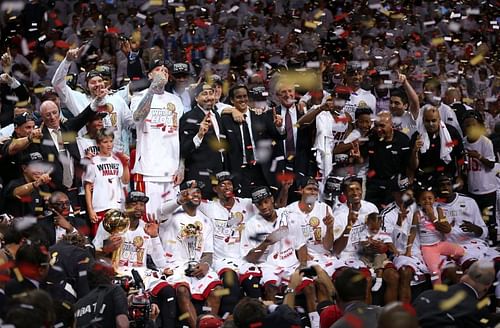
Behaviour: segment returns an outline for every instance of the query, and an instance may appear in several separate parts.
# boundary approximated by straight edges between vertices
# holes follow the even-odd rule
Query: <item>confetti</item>
[[[465,291],[459,291],[456,293],[450,298],[446,300],[441,301],[439,304],[439,308],[443,311],[447,311],[453,308],[465,299],[467,295]]]

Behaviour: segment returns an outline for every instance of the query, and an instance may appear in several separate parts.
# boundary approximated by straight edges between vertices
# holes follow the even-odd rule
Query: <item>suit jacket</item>
[[[45,240],[48,245],[53,245],[57,243],[56,236],[56,227],[54,223],[54,216],[55,215],[51,214],[46,216],[39,219],[38,220],[37,224],[45,234]],[[71,224],[74,228],[78,229],[86,226],[86,221],[82,218],[78,217],[70,217],[66,218]]]
[[[196,149],[193,139],[199,131],[200,124],[206,115],[199,106],[195,105],[192,110],[184,114],[180,120],[180,140],[181,156],[185,161],[185,176],[187,180],[197,178],[199,178],[199,172],[209,169],[215,174],[226,169],[225,165],[227,161],[226,151],[219,152],[217,146],[222,146],[226,144],[225,138],[226,132],[222,124],[220,116],[217,112],[212,112],[212,119],[217,121],[219,128],[220,143],[213,127],[206,133],[200,146]]]
[[[68,189],[63,184],[63,166],[59,158],[59,153],[54,143],[49,130],[45,125],[42,129],[43,138],[39,146],[39,150],[45,161],[52,162],[54,165],[54,170],[51,175],[53,181],[57,190],[64,190]],[[88,106],[77,116],[68,120],[65,122],[60,124],[61,133],[74,133],[75,137],[79,130],[82,129],[89,120],[94,115],[94,111]],[[73,179],[73,186],[78,186],[81,182],[76,173],[79,169],[83,169],[80,164],[80,156],[76,140],[72,138],[67,144],[65,141],[65,146],[73,160],[75,169],[75,173]]]
[[[260,115],[255,114],[254,112],[249,110],[251,121],[251,129],[253,141],[257,151],[264,146],[270,146],[270,154],[269,158],[259,158],[259,162],[268,185],[272,186],[276,185],[275,173],[284,170],[284,160],[277,161],[277,166],[272,172],[270,171],[273,160],[284,155],[282,141],[286,139],[286,133],[280,134],[273,121],[273,115],[272,111],[268,111]],[[226,136],[228,143],[229,168],[232,174],[241,174],[243,161],[243,141],[241,135],[240,124],[235,122],[230,114],[224,114],[222,117],[222,122],[227,132]]]
[[[478,309],[477,305],[479,301],[475,292],[471,287],[463,283],[460,283],[449,287],[447,291],[428,290],[420,294],[415,300],[413,304],[416,311],[421,328],[432,327],[487,327],[480,320],[487,317],[487,307],[482,307],[482,309]],[[449,309],[443,310],[439,303],[451,299],[458,295],[464,296],[463,300]]]

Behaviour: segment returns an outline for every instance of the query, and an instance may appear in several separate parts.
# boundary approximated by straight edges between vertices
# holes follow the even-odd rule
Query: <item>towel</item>
[[[440,121],[439,133],[440,141],[440,159],[444,161],[447,165],[451,160],[451,153],[453,149],[453,142],[444,122]],[[421,137],[423,141],[423,145],[420,150],[420,153],[424,154],[429,149],[430,145],[430,139],[428,134],[424,126],[423,121],[420,117],[417,124],[417,130]]]

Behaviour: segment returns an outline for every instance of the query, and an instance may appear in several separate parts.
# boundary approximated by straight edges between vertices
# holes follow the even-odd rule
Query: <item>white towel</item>
[[[439,133],[440,141],[440,159],[442,160],[447,164],[452,160],[450,155],[453,149],[453,142],[444,122],[440,121]],[[422,119],[421,120],[420,116],[417,125],[417,130],[421,137],[423,141],[423,145],[420,150],[420,153],[424,154],[429,149],[430,145],[430,140],[427,132],[424,126]]]

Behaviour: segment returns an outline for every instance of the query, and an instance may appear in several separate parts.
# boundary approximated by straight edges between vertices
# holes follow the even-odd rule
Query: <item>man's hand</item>
[[[262,108],[254,108],[250,110],[252,111],[257,115],[259,116],[263,114],[264,113],[264,109]]]
[[[195,277],[199,279],[205,277],[209,270],[209,264],[205,262],[203,263],[199,263],[195,268],[192,274]]]
[[[12,57],[10,52],[10,48],[8,46],[7,51],[7,52],[2,55],[0,60],[3,70],[5,73],[9,73],[11,69],[12,63]]]
[[[85,46],[85,45],[80,46],[82,47],[77,48],[69,49],[66,54],[66,60],[71,61],[75,61],[79,56],[81,52]]]
[[[68,233],[72,232],[74,228],[68,220],[60,213],[56,210],[52,208],[51,210],[54,214],[54,223],[62,228],[66,230],[67,234]]]
[[[124,167],[129,167],[129,163],[130,159],[129,156],[122,152],[116,152],[115,155],[120,161]]]
[[[153,75],[153,80],[149,88],[153,94],[159,94],[159,95],[163,94],[165,90],[165,86],[168,81],[168,76],[166,73],[160,72],[154,72]]]
[[[478,159],[482,157],[480,153],[478,151],[474,150],[467,150],[467,155],[470,157]]]
[[[51,178],[49,174],[42,174],[39,178],[34,181],[34,183],[33,183],[36,188],[38,188],[42,185],[48,184],[51,180]]]
[[[483,232],[481,227],[478,226],[469,221],[465,220],[464,220],[460,227],[464,232],[473,233],[477,236],[483,235],[482,234]]]
[[[203,138],[208,131],[212,125],[211,121],[211,117],[210,113],[211,112],[207,113],[202,121],[201,121],[198,133],[198,137],[201,139]]]
[[[124,40],[123,42],[122,40],[120,47],[122,52],[128,57],[128,56],[131,51],[131,46],[129,41],[128,40]]]
[[[407,82],[407,78],[405,74],[402,74],[398,72],[397,75],[398,73],[398,82],[402,84],[402,85],[406,83]]]
[[[403,206],[405,205],[403,204],[400,209],[398,216],[397,223],[398,226],[401,226],[403,222],[404,221],[406,220],[408,213],[409,215],[409,210]]]
[[[174,273],[172,269],[168,268],[165,268],[163,271],[163,275],[168,276],[166,277],[173,275],[173,273]]]
[[[424,142],[420,134],[418,134],[416,139],[415,146],[415,150],[418,151],[423,147],[424,143]]]
[[[177,186],[181,184],[184,179],[184,169],[178,169],[175,173],[173,177],[174,186]]]
[[[276,127],[279,128],[283,126],[283,117],[282,119],[281,115],[276,114],[276,111],[273,107],[273,121]]]
[[[3,83],[9,85],[11,84],[13,80],[11,76],[7,73],[2,73],[0,76],[0,83]]]
[[[116,234],[114,234],[109,237],[109,241],[103,248],[103,252],[107,254],[111,253],[115,251],[120,248],[121,244],[122,246],[123,239],[120,235]]]
[[[154,214],[147,214],[147,222],[144,228],[145,233],[151,237],[151,238],[155,238],[158,237],[159,233],[159,223],[156,219]]]
[[[98,217],[95,211],[93,210],[88,210],[88,214],[89,218],[90,219],[92,223],[98,223]]]
[[[189,189],[186,189],[181,191],[177,199],[177,203],[181,205],[185,204],[191,201],[192,199],[192,197],[189,192]]]
[[[37,128],[38,129],[33,129],[30,134],[30,138],[31,140],[35,140],[38,139],[38,140],[42,138],[42,133],[41,129]]]
[[[327,230],[332,231],[333,229],[334,222],[334,218],[327,210],[327,215],[323,218],[323,222],[325,225],[327,229]]]
[[[160,310],[157,304],[153,303],[151,303],[151,309],[150,316],[150,320],[155,321],[158,317],[160,313]]]
[[[231,114],[234,122],[239,123],[243,123],[245,120],[244,114],[240,112],[240,111],[233,107],[231,111]]]
[[[288,288],[294,289],[294,290],[301,284],[303,277],[303,272],[302,274],[298,269],[294,271],[290,277],[290,282],[289,280]]]

